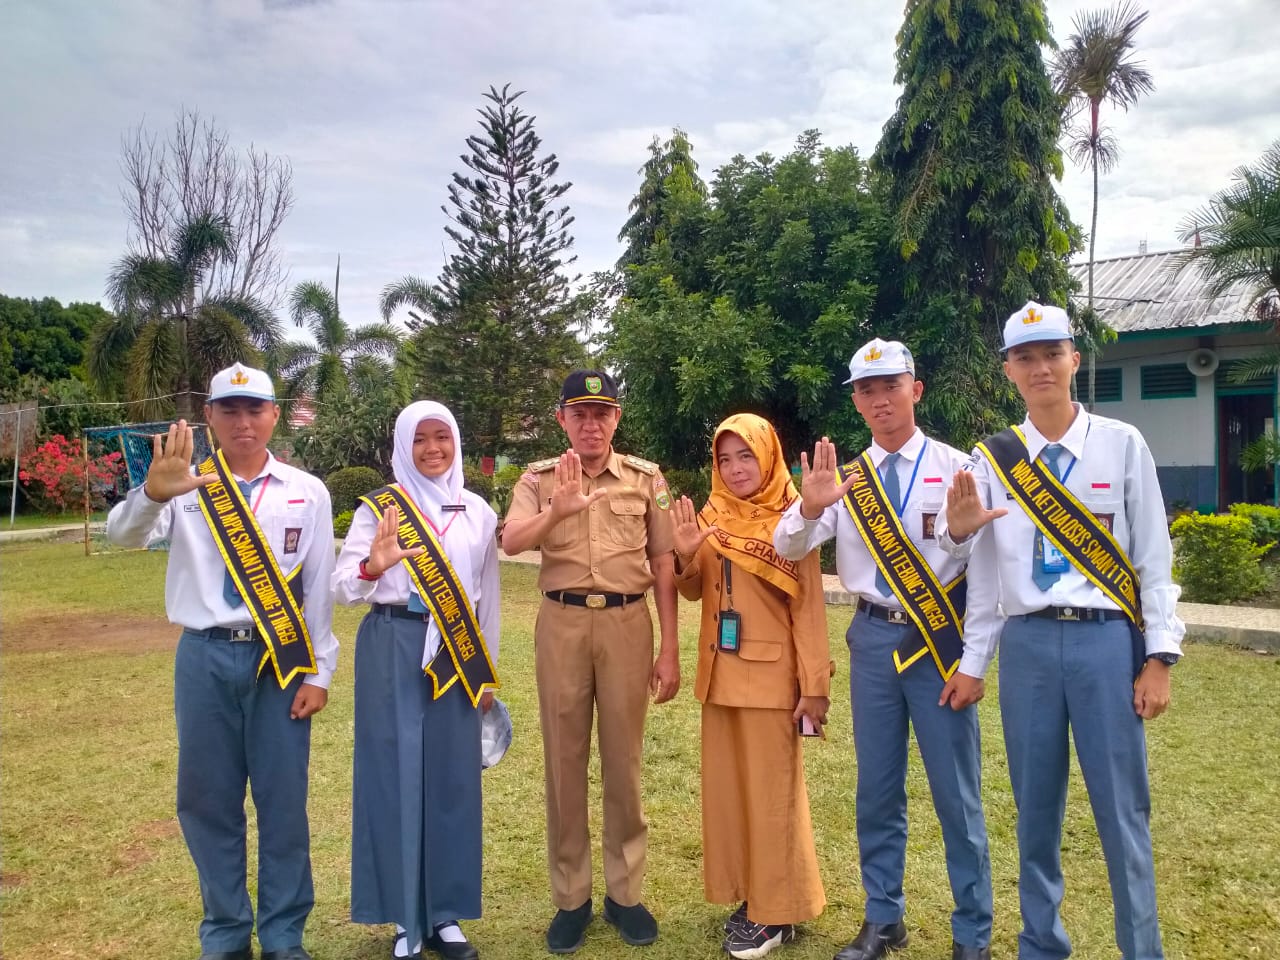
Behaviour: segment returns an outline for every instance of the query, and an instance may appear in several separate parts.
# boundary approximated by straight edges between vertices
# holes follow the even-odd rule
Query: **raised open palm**
[[[145,492],[153,501],[164,502],[217,481],[217,475],[212,473],[202,476],[191,473],[194,445],[192,429],[185,420],[180,420],[175,424],[170,425],[167,435],[157,434],[153,436],[153,457],[145,481]]]
[[[424,552],[425,548],[421,546],[410,549],[402,548],[398,540],[399,509],[393,503],[381,517],[370,548],[369,558],[365,565],[365,571],[371,576],[378,576],[407,558],[417,556]]]

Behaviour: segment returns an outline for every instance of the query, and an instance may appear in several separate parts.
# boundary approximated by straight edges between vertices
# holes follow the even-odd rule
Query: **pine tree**
[[[927,390],[919,412],[925,424],[958,446],[1005,424],[1017,409],[1016,398],[1000,370],[997,356],[1003,319],[1029,299],[1065,306],[1071,285],[1066,259],[1080,239],[1052,183],[1064,172],[1058,144],[1062,111],[1042,57],[1042,46],[1051,46],[1043,0],[909,0],[899,40],[896,81],[904,86],[896,111],[885,127],[874,161],[887,178],[895,245],[901,257],[895,271],[898,302],[881,304],[896,316],[896,331],[914,351]]]
[[[671,138],[663,142],[655,135],[649,146],[650,157],[639,170],[643,182],[629,205],[630,216],[618,234],[618,241],[626,243],[626,249],[616,265],[622,270],[653,258],[658,252],[655,248],[671,242],[671,235],[681,219],[680,213],[691,207],[701,208],[707,197],[707,187],[698,173],[698,164],[692,158],[692,146],[685,131],[673,127]]]
[[[564,270],[573,263],[570,207],[559,203],[572,184],[555,180],[559,165],[554,153],[542,157],[533,118],[515,104],[524,91],[511,92],[509,83],[499,90],[491,86],[479,111],[481,132],[466,138],[469,153],[460,157],[467,170],[453,174],[444,211],[451,221],[444,231],[455,246],[434,286],[409,276],[383,291],[382,312],[388,318],[403,305],[411,308],[413,334],[405,352],[420,396],[431,396],[449,405],[457,417],[468,454],[528,454],[544,449],[555,428],[553,412],[563,374],[581,362],[583,349],[574,335],[580,308]]]

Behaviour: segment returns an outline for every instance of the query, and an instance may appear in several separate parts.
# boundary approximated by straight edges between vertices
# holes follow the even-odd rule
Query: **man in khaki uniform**
[[[544,596],[535,628],[536,668],[545,759],[549,873],[557,913],[545,935],[550,952],[571,953],[582,945],[592,914],[592,873],[587,804],[587,774],[593,706],[598,710],[604,801],[605,918],[629,945],[646,945],[657,939],[658,924],[640,901],[648,830],[641,806],[640,778],[644,719],[650,690],[658,704],[675,697],[680,681],[669,490],[655,463],[614,452],[611,442],[621,416],[615,381],[602,371],[579,370],[564,381],[557,417],[572,446],[562,456],[532,463],[517,484],[503,530],[503,549],[509,556],[540,546],[543,555],[538,585]],[[660,652],[654,659],[652,625],[644,593],[654,588],[661,638]]]

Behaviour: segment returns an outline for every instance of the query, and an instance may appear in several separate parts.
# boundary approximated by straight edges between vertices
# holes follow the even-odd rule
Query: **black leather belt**
[[[1074,622],[1104,622],[1110,620],[1125,619],[1126,615],[1122,611],[1096,608],[1062,607],[1051,606],[1025,615],[1025,616],[1059,621]]]
[[[597,593],[583,594],[564,591],[549,591],[544,593],[545,597],[555,602],[570,605],[595,609],[601,609],[626,606],[643,600],[646,594]]]
[[[255,625],[240,627],[214,627],[203,629],[187,628],[187,632],[204,639],[220,640],[230,642],[251,642],[262,638]]]
[[[874,604],[860,597],[855,608],[860,612],[865,612],[871,617],[896,624],[907,624],[913,622],[904,610]]]
[[[412,611],[405,605],[375,603],[371,605],[371,612],[377,614],[386,614],[392,617],[419,621],[423,621],[429,618],[429,614],[422,612]]]

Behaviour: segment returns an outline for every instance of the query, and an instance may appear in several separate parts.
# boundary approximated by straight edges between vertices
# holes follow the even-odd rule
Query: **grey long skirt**
[[[425,624],[369,612],[360,624],[355,649],[355,718],[351,916],[358,923],[397,923],[406,928],[410,946],[429,935],[435,925],[481,916],[482,797],[481,793],[480,717],[458,682],[438,700],[431,699],[432,683],[421,668]]]

